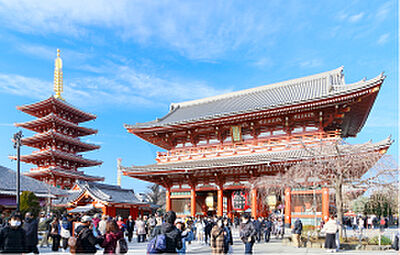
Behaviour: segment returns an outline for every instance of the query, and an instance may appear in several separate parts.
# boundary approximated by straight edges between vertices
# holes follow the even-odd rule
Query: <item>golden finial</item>
[[[61,96],[61,92],[63,92],[63,79],[62,64],[62,60],[60,57],[60,51],[61,50],[57,49],[57,57],[55,60],[54,80],[54,86],[55,98],[57,98],[63,100],[64,100]]]

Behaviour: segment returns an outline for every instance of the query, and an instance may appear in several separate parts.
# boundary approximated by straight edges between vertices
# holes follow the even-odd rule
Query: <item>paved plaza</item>
[[[273,239],[268,243],[256,243],[254,247],[254,254],[324,254],[328,253],[323,249],[313,248],[297,248],[290,246],[284,245],[281,240]],[[211,254],[211,247],[209,246],[200,244],[195,241],[187,245],[187,254]],[[147,243],[136,243],[137,238],[129,244],[129,250],[128,254],[146,254],[146,249]],[[379,251],[359,251],[350,250],[346,251],[341,251],[334,254],[397,254],[395,250]],[[234,237],[233,254],[244,254],[244,245],[240,240],[238,236],[238,232],[234,230]],[[42,253],[52,253],[50,248],[41,248],[40,251]],[[61,252],[61,250],[55,254],[68,254],[70,253]],[[102,254],[104,250],[100,249],[96,254]],[[391,230],[391,232],[395,230]]]

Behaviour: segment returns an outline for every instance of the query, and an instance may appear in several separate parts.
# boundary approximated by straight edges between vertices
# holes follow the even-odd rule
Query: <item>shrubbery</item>
[[[381,245],[390,245],[392,243],[391,239],[387,237],[382,235],[381,238]],[[369,240],[368,243],[369,244],[374,245],[378,245],[379,243],[379,236],[375,236]]]

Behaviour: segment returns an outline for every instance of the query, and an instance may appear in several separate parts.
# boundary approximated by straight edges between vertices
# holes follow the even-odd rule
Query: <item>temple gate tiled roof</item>
[[[187,102],[171,104],[169,113],[163,117],[150,122],[138,123],[135,125],[124,125],[128,129],[141,129],[189,123],[217,118],[225,117],[271,109],[314,102],[339,96],[359,91],[376,85],[382,82],[385,77],[383,74],[369,80],[364,80],[351,84],[346,84],[344,80],[343,66],[334,70],[318,74],[268,85],[222,95]]]

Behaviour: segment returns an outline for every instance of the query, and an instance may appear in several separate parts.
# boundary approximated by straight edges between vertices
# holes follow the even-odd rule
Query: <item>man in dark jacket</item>
[[[256,219],[254,222],[254,226],[256,230],[257,234],[256,235],[256,239],[258,243],[261,241],[262,233],[262,229],[264,225],[264,222],[262,218],[260,216],[257,221]]]
[[[31,253],[32,252],[35,254],[39,254],[38,247],[37,249],[38,239],[38,222],[34,217],[31,212],[27,212],[25,215],[25,220],[23,224],[23,229],[25,230],[26,240],[26,247],[27,253]]]
[[[86,215],[81,218],[81,225],[78,226],[75,231],[75,236],[77,237],[76,252],[76,253],[80,253],[93,254],[97,252],[95,245],[98,244],[102,243],[103,239],[101,238],[96,238],[93,233],[93,229],[92,218]]]
[[[270,241],[270,237],[272,229],[272,223],[270,219],[268,217],[265,221],[264,226],[264,238],[265,242],[269,242]]]
[[[176,215],[174,211],[168,211],[165,215],[164,219],[165,221],[161,226],[157,226],[154,230],[152,235],[151,238],[153,238],[160,234],[165,234],[166,238],[166,248],[165,253],[177,253],[177,248],[178,250],[182,249],[182,239],[180,231],[176,228],[174,224],[176,219]]]
[[[128,241],[131,242],[132,240],[133,233],[135,224],[135,222],[132,217],[133,216],[129,216],[127,222],[126,221],[126,226],[128,234]]]
[[[298,218],[296,218],[296,220],[294,224],[294,227],[292,231],[292,237],[294,245],[294,246],[299,247],[301,246],[301,242],[300,237],[301,237],[302,229],[303,228],[301,220]]]
[[[22,226],[22,217],[18,214],[13,214],[8,221],[8,225],[1,229],[0,234],[0,241],[1,253],[25,253],[26,249],[25,240],[26,242],[25,232]]]
[[[245,246],[245,254],[252,254],[252,251],[253,247],[256,237],[256,230],[253,223],[250,220],[250,216],[246,214],[242,216],[242,222],[240,226],[240,237],[243,242],[244,242]]]

